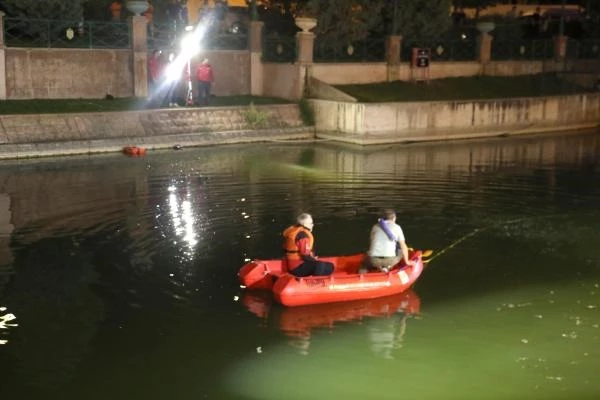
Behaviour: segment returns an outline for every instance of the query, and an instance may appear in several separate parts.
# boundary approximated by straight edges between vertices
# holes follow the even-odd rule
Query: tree
[[[351,43],[365,38],[377,23],[380,19],[381,11],[384,2],[381,0],[310,0],[302,10],[304,14],[315,16],[318,21],[317,26],[314,31],[320,39],[321,43],[330,43],[332,47],[341,44]]]
[[[584,26],[588,34],[594,37],[600,37],[600,1],[594,1],[588,0],[586,6],[585,10],[587,15]]]
[[[437,37],[444,33],[451,25],[450,8],[450,0],[392,0],[385,2],[382,14],[383,23],[380,25],[385,27],[386,34],[399,34],[406,38],[413,40],[420,40]]]
[[[298,27],[294,24],[294,18],[298,11],[298,9],[304,6],[308,0],[260,0],[259,14],[264,23],[265,33],[270,34],[274,33],[288,36],[292,36],[298,31]]]
[[[89,0],[46,0],[42,1],[38,0],[3,0],[3,6],[8,16],[14,18],[50,19],[73,20],[81,20],[83,13],[83,5]]]

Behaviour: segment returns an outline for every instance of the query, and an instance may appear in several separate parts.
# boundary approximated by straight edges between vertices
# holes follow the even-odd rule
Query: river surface
[[[1,399],[299,399],[599,399],[600,389],[600,132],[562,135],[360,148],[329,143],[267,143],[151,152],[143,159],[112,155],[1,162],[0,167],[0,393]],[[245,293],[236,280],[236,272],[247,259],[280,257],[280,233],[303,210],[314,214],[318,255],[352,254],[366,250],[369,232],[382,208],[395,208],[410,246],[434,251],[422,276],[410,292],[378,300],[286,309],[274,303],[267,293]]]

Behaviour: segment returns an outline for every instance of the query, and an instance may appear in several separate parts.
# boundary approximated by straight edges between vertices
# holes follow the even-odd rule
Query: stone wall
[[[310,100],[315,109],[317,132],[335,132],[340,140],[350,136],[363,144],[365,138],[392,142],[422,140],[457,139],[511,133],[530,133],[534,131],[563,130],[598,126],[600,122],[600,93],[534,98],[520,98],[472,101],[428,102],[383,103],[356,103],[319,100]]]
[[[6,99],[104,98],[108,94],[117,97],[134,97],[132,52],[128,50],[74,49],[44,49],[6,48],[5,52],[6,64]],[[213,65],[215,77],[214,94],[223,96],[236,95],[245,95],[250,93],[249,53],[245,51],[210,51],[202,54],[192,61],[193,65],[204,57],[208,57]]]
[[[282,105],[256,106],[253,110],[249,107],[190,108],[98,113],[24,115],[0,115],[0,158],[13,158],[43,156],[57,154],[71,154],[112,151],[117,151],[126,146],[136,145],[148,148],[159,148],[170,147],[177,144],[186,145],[205,145],[259,141],[279,139],[314,138],[314,127],[304,127],[297,103]],[[252,116],[256,116],[255,120],[263,120],[261,123],[252,124]]]
[[[134,97],[133,57],[131,50],[7,48],[3,50],[5,64],[0,63],[0,73],[4,66],[6,73],[5,85],[0,88],[6,90],[6,99],[102,98],[109,94],[116,97]],[[264,63],[252,66],[263,70],[255,75],[260,78],[260,88],[255,89],[253,93],[295,100],[302,97],[306,74],[331,85],[372,83],[399,80],[408,81],[412,79],[414,71],[408,63],[392,64],[382,63],[316,63],[309,65],[294,63]],[[554,61],[498,61],[482,64],[476,61],[464,62],[432,62],[429,71],[429,79],[480,75],[503,76],[531,74],[574,68],[578,66]],[[205,52],[192,60],[192,66],[206,56],[210,59],[215,75],[214,94],[218,96],[246,95],[251,93],[251,54],[247,51],[218,50]],[[590,62],[581,61],[586,71],[597,67],[597,63],[590,67]]]
[[[344,84],[359,84],[381,82],[387,81],[387,64],[383,62],[379,63],[314,63],[311,70],[313,77],[331,85]]]
[[[309,97],[318,99],[327,100],[339,101],[344,102],[357,102],[358,100],[350,95],[318,79],[311,77],[310,82],[308,89]]]
[[[133,95],[132,54],[130,50],[91,50],[69,49],[34,49],[6,48],[6,94],[8,99],[41,99],[64,98],[103,98],[107,93],[117,97],[129,97]]]
[[[204,57],[208,58],[213,68],[215,81],[213,85],[213,93],[218,96],[245,95],[250,94],[250,53],[246,51],[221,50],[217,51],[207,51],[192,60],[192,65],[201,62]]]
[[[263,73],[263,95],[268,96],[290,99],[298,99],[302,97],[304,75],[305,71],[296,64],[282,63],[262,63]]]
[[[414,69],[407,63],[392,65],[382,62],[380,63],[317,63],[312,66],[312,77],[332,85],[376,83],[397,80],[408,81],[414,79],[413,73],[420,73],[424,70]],[[494,61],[483,64],[476,61],[454,62],[455,61],[431,62],[428,74],[428,79],[437,79],[455,77],[465,77],[481,75],[494,76],[511,76],[536,74],[544,72],[560,71],[573,66],[569,63],[549,61]]]

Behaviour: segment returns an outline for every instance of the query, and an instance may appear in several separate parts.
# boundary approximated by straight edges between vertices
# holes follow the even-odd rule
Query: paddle
[[[427,263],[431,260],[427,260],[423,259],[432,256],[433,252],[433,250],[430,249],[422,251],[421,257],[423,263]],[[414,248],[410,247],[409,246],[409,251],[414,251]]]

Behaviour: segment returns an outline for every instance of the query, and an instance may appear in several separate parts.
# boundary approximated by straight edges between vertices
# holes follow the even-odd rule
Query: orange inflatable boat
[[[415,261],[415,265],[407,267],[402,260],[388,272],[371,272],[363,274],[357,273],[361,265],[365,254],[333,257],[323,257],[319,260],[332,262],[335,266],[333,274],[329,276],[314,276],[299,278],[286,272],[284,260],[255,260],[248,263],[241,268],[238,274],[242,285],[251,289],[270,289],[278,302],[287,306],[295,306],[378,298],[401,293],[409,289],[419,277],[423,269],[422,251],[413,249],[410,253],[411,260]]]

